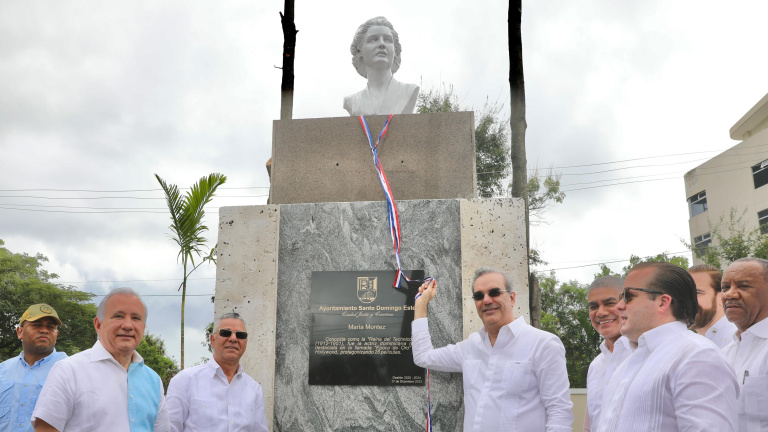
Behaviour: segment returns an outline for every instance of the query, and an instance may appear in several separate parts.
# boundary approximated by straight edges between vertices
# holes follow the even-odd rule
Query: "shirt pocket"
[[[748,376],[745,381],[742,391],[745,404],[745,418],[747,421],[747,431],[763,431],[768,430],[768,374],[761,376]]]
[[[532,376],[532,366],[530,361],[508,361],[505,366],[502,378],[502,384],[504,388],[504,396],[511,398],[515,398],[519,396],[521,392],[525,391],[529,387]]]
[[[13,381],[0,381],[0,425],[4,425],[10,421],[10,410],[12,402],[14,383]]]
[[[195,398],[190,398],[190,403],[188,416],[184,426],[186,431],[191,427],[193,431],[205,431],[212,430],[217,423],[217,419],[220,412],[219,402],[214,400]]]
[[[462,376],[465,399],[471,398],[475,395],[479,395],[482,389],[482,375],[480,370],[482,366],[480,360],[467,360],[463,362],[462,369]],[[466,402],[472,402],[464,400]]]

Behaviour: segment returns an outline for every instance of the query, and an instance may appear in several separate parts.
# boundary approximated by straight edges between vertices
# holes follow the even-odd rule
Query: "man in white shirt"
[[[705,264],[694,266],[688,269],[696,284],[697,296],[700,308],[693,325],[691,329],[704,336],[722,349],[731,342],[737,327],[725,317],[722,300],[721,287],[722,273],[718,268]]]
[[[584,422],[584,432],[589,432],[597,427],[602,406],[602,398],[606,388],[616,368],[632,353],[633,349],[628,339],[621,336],[621,322],[618,307],[619,299],[623,286],[623,279],[613,276],[602,276],[593,281],[587,292],[588,307],[590,320],[594,328],[604,339],[600,346],[601,353],[592,362],[589,367],[587,379],[587,410]]]
[[[636,265],[627,275],[618,307],[623,322],[621,331],[637,349],[616,369],[604,394],[602,411],[599,419],[598,432],[617,431],[660,432],[691,431],[736,431],[736,400],[739,392],[737,380],[732,368],[717,347],[705,338],[688,330],[698,311],[695,282],[685,269],[668,263],[649,262]]]
[[[54,365],[43,388],[32,415],[35,432],[63,431],[99,431],[122,432],[153,431],[167,432],[169,428],[162,382],[159,376],[145,364],[142,358],[135,350],[143,338],[147,314],[146,305],[131,288],[117,288],[106,295],[99,305],[94,323],[99,339],[92,348],[60,361]]]
[[[247,334],[245,324],[238,313],[229,313],[220,317],[210,338],[214,353],[213,360],[205,364],[186,369],[175,376],[170,382],[167,395],[172,432],[191,432],[195,431],[214,432],[267,432],[268,429],[261,386],[252,378],[244,372],[239,362],[247,347]]]
[[[427,317],[428,304],[436,295],[437,283],[433,281],[423,284],[415,301],[414,320],[412,324],[412,342],[414,362],[421,367],[439,371],[463,373],[464,391],[464,431],[484,432],[529,430],[534,431],[571,431],[573,424],[564,346],[557,336],[531,327],[522,318],[514,319],[513,312],[515,298],[510,277],[502,271],[489,268],[481,268],[476,271],[472,286],[475,305],[484,327],[464,341],[438,349],[432,348]]]
[[[768,431],[768,318],[768,264],[767,260],[756,258],[743,258],[732,263],[725,271],[722,282],[722,294],[726,316],[738,329],[731,343],[722,350],[734,368],[741,391],[738,401],[738,431]]]

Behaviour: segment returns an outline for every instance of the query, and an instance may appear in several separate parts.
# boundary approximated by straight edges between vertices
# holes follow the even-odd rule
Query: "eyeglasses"
[[[641,288],[625,287],[623,291],[619,296],[619,301],[624,300],[625,303],[629,303],[634,297],[634,295],[630,295],[630,290],[642,291],[647,293],[654,294],[666,294],[663,292],[657,291]]]
[[[220,329],[218,334],[222,337],[227,338],[231,337],[233,331],[228,329]],[[237,339],[239,339],[243,340],[247,339],[248,333],[244,331],[234,331],[235,335]]]
[[[491,288],[487,293],[488,297],[494,298],[499,296],[504,292],[508,292],[505,290],[503,290],[499,288]],[[486,292],[477,291],[472,294],[472,298],[476,301],[481,301],[485,298]]]

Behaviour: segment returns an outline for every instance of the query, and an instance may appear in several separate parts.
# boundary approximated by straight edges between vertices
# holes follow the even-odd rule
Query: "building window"
[[[760,163],[752,167],[753,177],[755,190],[756,189],[767,184],[768,184],[768,158]]]
[[[706,190],[699,193],[688,198],[690,217],[692,217],[704,212],[707,210],[707,205]]]
[[[706,254],[706,250],[708,246],[712,243],[711,237],[711,233],[706,233],[701,235],[694,238],[693,244],[694,248],[698,254],[698,255],[702,256]]]
[[[758,213],[758,220],[761,234],[768,234],[768,209],[766,209],[759,212]]]

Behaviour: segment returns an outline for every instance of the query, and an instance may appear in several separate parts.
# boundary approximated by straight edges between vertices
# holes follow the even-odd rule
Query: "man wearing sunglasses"
[[[615,371],[605,392],[597,432],[619,431],[660,432],[689,431],[736,431],[736,401],[739,391],[734,371],[716,345],[702,336],[688,330],[699,310],[694,280],[686,270],[669,263],[649,262],[636,265],[627,275],[618,308],[622,322],[621,332],[637,348]]]
[[[172,379],[169,385],[167,396],[172,432],[190,432],[195,431],[218,432],[238,431],[243,432],[267,432],[268,429],[261,386],[245,372],[239,362],[246,349],[248,335],[244,321],[238,313],[226,313],[219,318],[210,337],[211,346],[213,350],[213,360],[205,364],[183,370]]]
[[[768,431],[768,261],[758,258],[744,258],[735,261],[726,269],[721,285],[725,313],[728,319],[736,325],[737,331],[731,343],[722,350],[734,368],[741,390],[738,401],[738,431]]]
[[[555,335],[533,328],[520,318],[514,319],[515,294],[512,290],[511,279],[505,272],[489,268],[480,268],[475,273],[472,297],[484,327],[466,340],[434,350],[430,339],[427,316],[428,303],[435,297],[437,285],[434,280],[421,285],[414,307],[414,320],[412,324],[412,347],[414,362],[419,366],[439,371],[463,373],[465,414],[464,419],[464,431],[571,431],[573,424],[564,346]]]

